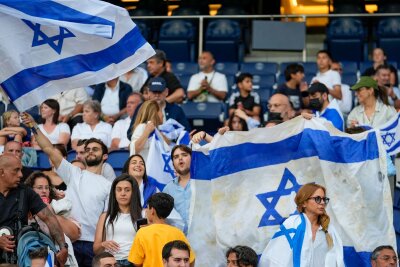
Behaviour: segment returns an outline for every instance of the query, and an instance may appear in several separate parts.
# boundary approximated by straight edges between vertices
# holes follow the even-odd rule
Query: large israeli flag
[[[155,52],[142,36],[125,9],[97,0],[0,0],[0,84],[10,99],[22,111],[40,103],[47,98],[65,90],[103,82],[119,76],[141,64]]]
[[[313,182],[324,185],[331,200],[327,208],[331,221],[343,243],[346,266],[369,266],[369,254],[376,247],[383,244],[396,245],[393,224],[391,195],[386,172],[386,158],[384,148],[378,132],[374,130],[356,135],[349,135],[336,130],[331,124],[319,119],[306,120],[299,117],[271,128],[255,129],[248,132],[228,132],[221,136],[216,136],[209,147],[195,147],[192,162],[192,177],[196,190],[193,212],[190,219],[189,240],[197,255],[196,266],[226,266],[225,252],[229,246],[246,245],[252,247],[260,256],[285,218],[295,212],[294,196],[302,184]]]
[[[394,155],[400,152],[400,128],[399,124],[400,118],[400,113],[399,113],[395,116],[389,121],[384,125],[380,127],[381,136],[387,152],[390,156]]]

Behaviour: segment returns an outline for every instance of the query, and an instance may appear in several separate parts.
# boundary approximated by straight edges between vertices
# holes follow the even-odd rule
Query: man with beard
[[[72,201],[71,217],[77,220],[81,225],[81,238],[73,243],[75,256],[80,267],[91,266],[93,255],[93,244],[97,221],[102,212],[106,210],[108,204],[109,192],[112,184],[104,177],[95,173],[98,173],[103,163],[107,158],[108,149],[101,140],[94,138],[88,139],[85,143],[85,161],[87,165],[86,171],[79,168],[73,165],[63,158],[61,154],[55,149],[46,136],[44,136],[33,119],[29,114],[25,113],[22,116],[24,123],[30,127],[40,147],[49,157],[56,169],[57,174],[63,179],[67,186],[66,197]]]
[[[174,169],[178,176],[172,181],[167,184],[164,189],[163,192],[171,195],[174,199],[174,207],[181,216],[185,224],[184,229],[184,233],[187,234],[188,230],[190,205],[192,197],[192,193],[190,181],[190,174],[191,156],[192,152],[190,148],[185,145],[176,145],[171,152],[171,156],[173,163]]]

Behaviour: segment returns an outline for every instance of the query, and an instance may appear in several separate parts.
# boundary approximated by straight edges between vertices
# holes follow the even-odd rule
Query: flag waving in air
[[[0,22],[2,26],[0,30],[0,85],[8,96],[20,110],[25,110],[60,92],[70,89],[103,82],[119,76],[137,66],[154,54],[154,50],[142,36],[139,29],[133,22],[125,9],[101,1],[91,0],[82,0],[78,1],[66,0],[0,0]]]

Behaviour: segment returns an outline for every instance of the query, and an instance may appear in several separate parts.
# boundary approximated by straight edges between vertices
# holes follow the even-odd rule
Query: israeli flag
[[[400,126],[399,128],[400,113],[397,114],[397,115],[392,118],[389,122],[380,127],[380,131],[384,146],[385,146],[387,152],[391,157],[399,152],[400,152]]]
[[[54,265],[55,254],[54,253],[49,247],[48,250],[48,255],[46,260],[45,267],[53,267]]]
[[[316,112],[316,116],[322,118],[326,119],[326,120],[331,122],[338,130],[343,131],[344,131],[344,119],[338,103],[336,99],[332,99],[326,109],[322,112]]]
[[[125,9],[98,0],[82,0],[78,1],[64,0],[0,0],[0,65],[0,85],[19,110],[25,110],[60,92],[73,88],[81,87],[106,81],[119,76],[137,66],[154,54],[154,51],[142,36],[139,29],[132,21]]]
[[[305,120],[301,116],[271,128],[259,128],[246,132],[228,132],[221,136],[217,135],[207,147],[195,146],[192,158],[191,177],[196,190],[193,212],[191,216],[188,236],[190,243],[197,255],[196,266],[225,266],[226,262],[225,253],[228,248],[237,245],[246,245],[252,247],[260,256],[282,222],[296,211],[294,197],[299,188],[306,183],[315,182],[327,187],[327,195],[332,200],[326,208],[331,222],[343,244],[343,253],[346,266],[369,266],[369,255],[375,247],[385,244],[396,246],[395,233],[393,227],[392,200],[386,172],[386,158],[384,148],[378,131],[374,130],[356,135],[350,135],[336,130],[331,124],[319,119]]]

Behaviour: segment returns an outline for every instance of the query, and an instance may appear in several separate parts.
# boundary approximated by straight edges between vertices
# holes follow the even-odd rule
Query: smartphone
[[[139,230],[143,225],[147,225],[148,223],[147,218],[140,218],[142,219],[138,219],[136,223],[137,230]]]

